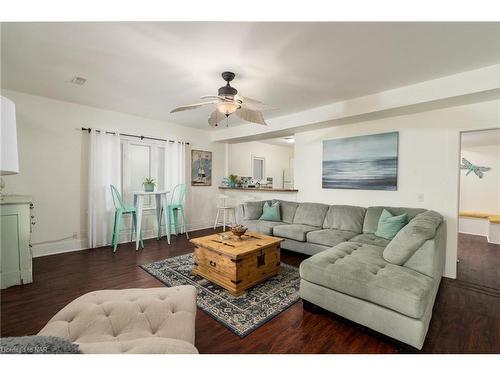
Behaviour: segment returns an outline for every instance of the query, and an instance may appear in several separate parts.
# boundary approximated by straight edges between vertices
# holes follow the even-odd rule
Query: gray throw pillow
[[[383,258],[390,263],[398,265],[402,265],[428,240],[434,238],[438,227],[442,223],[443,219],[442,215],[434,211],[426,211],[417,215],[404,227],[400,230],[384,250],[383,254]]]
[[[261,216],[263,212],[263,206],[265,202],[266,201],[249,201],[244,203],[244,219],[247,220],[258,220]]]
[[[0,354],[80,354],[81,352],[78,345],[74,343],[59,337],[47,336],[24,336],[20,337],[4,337],[0,338]]]

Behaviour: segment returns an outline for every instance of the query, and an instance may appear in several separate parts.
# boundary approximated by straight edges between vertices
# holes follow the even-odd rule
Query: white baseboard
[[[73,239],[46,243],[35,245],[32,248],[33,258],[64,253],[88,249],[88,241],[85,237],[80,239]],[[198,230],[213,228],[213,224],[208,223],[204,223],[188,224],[188,231],[190,232]],[[120,235],[120,243],[126,243],[130,241],[130,229],[122,229]],[[143,233],[143,239],[152,239],[157,237],[156,230],[154,229],[149,229]]]
[[[464,231],[459,231],[460,234],[472,235],[476,236],[487,237],[486,235],[482,234],[475,233]]]
[[[493,223],[489,222],[489,220],[485,218],[477,218],[459,217],[459,233],[471,235],[481,236],[486,238],[489,243],[496,244],[500,244],[500,225]]]
[[[33,245],[32,249],[33,257],[34,258],[51,255],[69,252],[81,250],[88,248],[88,243],[87,239],[71,239],[73,240],[68,240],[50,243],[46,243],[37,245]]]
[[[483,234],[474,233],[462,231],[458,232],[461,234],[472,235],[477,236],[486,237],[488,243],[500,245],[500,236],[498,242],[496,240],[492,239],[490,234],[485,235]]]

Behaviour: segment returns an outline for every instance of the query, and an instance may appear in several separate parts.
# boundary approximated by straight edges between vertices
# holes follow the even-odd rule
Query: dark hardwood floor
[[[29,335],[37,333],[56,312],[77,297],[92,290],[105,289],[157,287],[164,285],[137,266],[165,258],[191,252],[194,247],[182,236],[174,237],[171,247],[165,241],[147,240],[144,250],[136,252],[131,244],[122,244],[114,256],[109,247],[50,256],[34,259],[34,282],[28,285],[12,287],[1,291],[1,336]],[[500,291],[498,287],[498,257],[500,246],[492,247],[481,241],[460,236],[459,280],[443,279],[437,298],[428,335],[422,353],[500,353]],[[379,334],[327,312],[304,309],[301,301],[242,339],[198,309],[196,322],[196,345],[201,353],[381,353],[418,352]],[[297,266],[306,257],[295,253],[283,251],[281,261]],[[192,237],[210,234],[213,230],[205,230],[190,233]]]
[[[458,249],[458,254],[459,262],[457,266],[457,280],[468,283],[500,290],[500,245],[497,245],[488,243],[486,237],[466,234],[459,234]]]

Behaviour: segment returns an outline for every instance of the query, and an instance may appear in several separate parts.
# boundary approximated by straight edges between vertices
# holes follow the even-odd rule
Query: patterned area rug
[[[298,293],[300,280],[298,268],[281,263],[281,273],[250,289],[243,296],[235,297],[221,287],[201,277],[191,273],[194,265],[193,254],[187,254],[140,266],[142,268],[168,286],[189,285],[194,285],[198,289],[197,303],[198,307],[239,336],[244,337],[276,316],[298,301],[299,297]]]

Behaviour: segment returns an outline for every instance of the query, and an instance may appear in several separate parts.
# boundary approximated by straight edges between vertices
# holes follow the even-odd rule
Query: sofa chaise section
[[[300,295],[304,300],[420,349],[424,341],[432,314],[432,309],[444,268],[445,250],[445,225],[440,214],[420,208],[386,207],[379,206],[366,208],[346,205],[327,205],[315,203],[300,203],[280,201],[282,222],[266,222],[259,220],[264,202],[252,202],[241,207],[243,222],[249,229],[283,238],[281,248],[312,255],[300,264]],[[407,214],[409,223],[400,230],[392,240],[375,235],[381,215],[384,209],[395,215]]]
[[[346,318],[420,349],[422,348],[432,314],[432,310],[444,267],[445,251],[445,226],[440,215],[436,212],[425,211],[414,215],[412,220],[385,246],[378,246],[361,242],[355,242],[356,237],[313,256],[303,261],[300,266],[301,283],[300,294],[303,299]]]
[[[302,262],[300,269],[300,277],[310,282],[370,302],[385,306],[398,312],[417,319],[422,317],[430,298],[433,284],[432,278],[405,267],[393,265],[384,260],[382,255],[384,248],[376,246],[351,242],[345,242],[312,257],[307,261]]]

